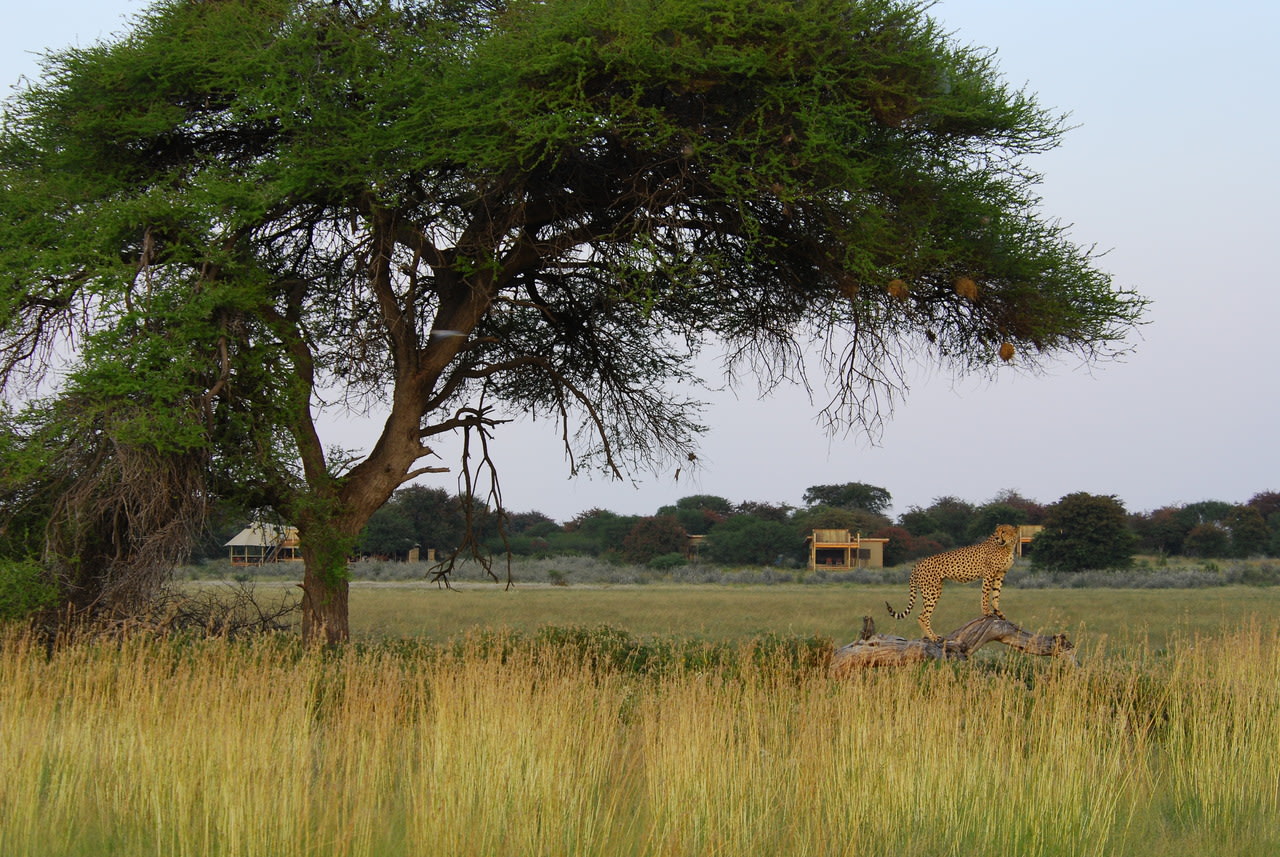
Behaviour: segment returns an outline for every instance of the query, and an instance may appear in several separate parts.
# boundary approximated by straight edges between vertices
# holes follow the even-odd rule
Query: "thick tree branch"
[[[459,429],[477,428],[482,429],[489,429],[512,421],[495,419],[489,416],[486,409],[462,408],[457,411],[454,416],[447,420],[422,429],[419,436],[424,438]]]
[[[410,374],[416,369],[417,337],[413,308],[413,298],[410,294],[402,307],[393,287],[393,258],[397,232],[396,226],[397,212],[376,207],[371,218],[373,230],[372,236],[373,254],[369,266],[370,288],[379,306],[387,335],[390,342],[397,378]]]

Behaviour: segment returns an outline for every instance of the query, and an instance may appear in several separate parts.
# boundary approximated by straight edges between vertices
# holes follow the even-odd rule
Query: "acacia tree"
[[[891,493],[886,489],[861,482],[852,482],[842,484],[811,486],[804,491],[803,502],[808,506],[826,506],[839,508],[862,509],[878,515],[886,515],[892,503]]]
[[[367,519],[400,485],[427,472],[433,437],[465,433],[464,462],[485,461],[495,426],[510,412],[557,420],[574,469],[595,465],[615,474],[687,459],[699,429],[697,404],[683,397],[693,357],[710,342],[724,349],[729,373],[754,372],[766,387],[820,364],[828,373],[828,424],[876,426],[904,386],[906,358],[927,353],[958,372],[1033,365],[1067,351],[1095,360],[1120,351],[1145,302],[1112,284],[1090,255],[1036,209],[1035,175],[1023,159],[1059,144],[1064,122],[1000,79],[987,52],[954,44],[925,13],[928,4],[882,0],[246,0],[166,0],[153,6],[118,40],[49,54],[42,79],[7,102],[0,148],[0,370],[8,383],[74,352],[74,372],[27,413],[48,416],[75,396],[97,420],[84,443],[104,453],[57,477],[116,491],[104,509],[108,542],[129,526],[122,510],[156,484],[103,479],[95,467],[125,450],[183,464],[188,499],[240,492],[245,508],[270,508],[299,527],[305,561],[303,635],[332,642],[347,637],[346,555]],[[373,450],[358,459],[325,448],[317,421],[327,407],[389,409]],[[192,514],[180,503],[162,510],[176,520]]]

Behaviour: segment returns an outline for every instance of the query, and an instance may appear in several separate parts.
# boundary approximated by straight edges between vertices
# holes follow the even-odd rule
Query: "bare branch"
[[[465,517],[464,541],[430,572],[431,579],[446,586],[459,558],[465,552],[477,561],[492,579],[499,580],[493,569],[493,558],[478,541],[475,523],[476,473],[489,472],[489,488],[488,497],[499,511],[498,524],[499,535],[503,542],[507,561],[506,587],[514,586],[511,556],[505,525],[505,515],[497,469],[491,457],[489,447],[490,429],[501,422],[487,417],[487,408],[482,407],[464,410],[471,419],[464,428],[461,477],[461,495]],[[471,445],[473,430],[481,448],[480,464],[474,474],[471,465]]]

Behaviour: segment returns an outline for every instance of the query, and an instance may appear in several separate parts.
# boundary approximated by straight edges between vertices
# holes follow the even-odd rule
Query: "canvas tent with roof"
[[[232,565],[244,566],[286,561],[302,561],[297,528],[261,522],[254,522],[240,532],[224,545],[229,548]]]

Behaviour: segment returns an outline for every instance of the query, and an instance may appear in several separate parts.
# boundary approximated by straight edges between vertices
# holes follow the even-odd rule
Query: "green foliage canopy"
[[[1063,497],[1045,511],[1044,528],[1033,540],[1031,554],[1033,566],[1052,570],[1079,571],[1094,569],[1122,569],[1131,566],[1136,546],[1136,537],[1128,527],[1126,514],[1122,503],[1113,496],[1078,492]]]
[[[1017,526],[1028,523],[1025,511],[1019,508],[1000,502],[992,502],[975,509],[968,531],[968,541],[975,542],[981,541],[994,533],[997,527],[1002,524]]]
[[[704,558],[714,563],[752,565],[773,565],[781,559],[788,562],[795,562],[803,552],[803,541],[797,537],[794,527],[784,522],[759,518],[751,515],[734,515],[716,526],[708,537],[701,553]]]
[[[675,517],[667,515],[640,518],[622,540],[621,551],[623,558],[630,562],[644,564],[659,556],[684,553],[688,546],[688,536]]]
[[[658,509],[657,515],[669,515],[674,517],[689,535],[701,535],[707,533],[725,519],[732,512],[732,505],[727,499],[713,495],[691,495],[678,500],[674,506],[665,506]]]
[[[1225,528],[1215,523],[1201,523],[1193,526],[1188,533],[1183,543],[1183,551],[1186,555],[1194,557],[1221,557],[1229,555],[1230,541],[1230,534]]]
[[[893,501],[890,492],[884,488],[860,482],[812,486],[804,491],[803,500],[807,506],[825,506],[838,508],[861,509],[877,515],[886,515]]]
[[[1113,285],[1058,224],[1039,214],[1028,157],[1058,145],[1064,122],[997,76],[989,53],[952,43],[918,4],[873,0],[595,0],[418,2],[285,0],[165,1],[154,4],[121,39],[49,55],[42,80],[7,102],[0,142],[0,382],[37,378],[54,352],[74,346],[80,359],[59,396],[77,396],[105,416],[107,448],[118,441],[200,467],[199,495],[241,492],[244,507],[269,506],[300,526],[307,563],[304,629],[345,635],[343,559],[371,514],[406,480],[429,472],[430,438],[459,430],[479,439],[481,458],[502,411],[558,420],[573,467],[598,466],[615,473],[685,458],[699,430],[697,403],[675,392],[708,341],[727,346],[731,372],[754,370],[768,383],[800,374],[812,353],[830,373],[830,424],[874,426],[903,384],[906,357],[925,353],[958,371],[990,370],[1006,358],[1028,367],[1066,351],[1098,359],[1120,350],[1145,301]],[[391,413],[371,453],[360,461],[322,446],[315,419],[324,406],[363,407],[385,401]]]
[[[852,534],[868,535],[890,524],[889,519],[862,509],[836,508],[816,506],[797,511],[791,518],[791,525],[798,541],[802,541],[812,535],[813,529],[847,529]]]
[[[935,498],[929,507],[923,509],[913,506],[900,516],[900,523],[914,534],[936,538],[947,547],[967,544],[977,509],[972,503],[953,496]]]

